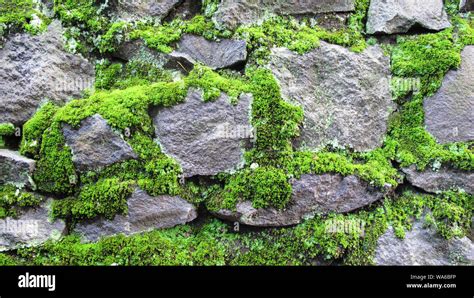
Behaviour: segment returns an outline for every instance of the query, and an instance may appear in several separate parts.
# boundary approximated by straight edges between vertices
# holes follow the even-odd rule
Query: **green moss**
[[[32,34],[36,34],[45,30],[50,21],[50,20],[43,15],[39,10],[38,4],[36,1],[28,0],[0,0],[0,36],[5,35],[9,31],[24,30]]]
[[[213,198],[210,201],[207,207],[212,210],[217,211],[221,209],[228,209],[233,210],[239,201],[251,201],[254,208],[259,208],[274,207],[278,209],[283,209],[290,200],[292,188],[288,181],[289,178],[283,170],[270,167],[260,167],[254,170],[247,169],[240,172],[229,177],[223,190],[219,193],[215,193]]]
[[[52,118],[58,109],[59,108],[52,103],[47,103],[40,108],[31,119],[26,122],[23,127],[23,132],[22,139],[20,147],[20,153],[26,156],[37,159],[39,156],[39,152],[41,147],[42,139],[43,134],[47,128],[51,125]]]
[[[0,219],[8,217],[16,217],[19,208],[36,206],[40,204],[43,199],[39,196],[19,189],[12,185],[2,185],[0,188]]]
[[[90,219],[99,216],[103,216],[108,219],[113,219],[116,214],[126,214],[127,210],[127,199],[133,189],[130,183],[126,182],[122,182],[117,179],[104,179],[92,184],[86,185],[81,188],[78,198],[70,198],[54,201],[52,208],[52,213],[54,218],[68,218],[75,222],[82,219]]]
[[[21,265],[21,262],[17,260],[13,257],[4,253],[0,253],[0,266],[16,266]]]
[[[0,123],[0,136],[9,136],[14,134],[15,132],[15,127],[13,124],[9,123]]]
[[[60,123],[54,123],[43,133],[40,152],[40,157],[37,163],[33,176],[33,178],[39,190],[46,192],[58,194],[71,194],[74,190],[74,188],[77,183],[77,178],[74,166],[72,160],[71,150],[66,146]]]

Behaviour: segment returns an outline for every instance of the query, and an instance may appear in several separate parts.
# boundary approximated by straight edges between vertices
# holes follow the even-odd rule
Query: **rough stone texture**
[[[342,177],[341,175],[327,174],[322,175],[304,175],[292,184],[293,189],[292,198],[285,210],[278,210],[274,208],[256,209],[252,207],[252,203],[248,201],[238,203],[236,207],[236,212],[228,210],[221,210],[215,213],[220,218],[252,226],[269,227],[287,226],[298,224],[304,219],[319,214],[326,214],[330,212],[344,213],[357,209],[375,202],[383,197],[383,192],[374,189],[368,185],[368,183],[355,176]]]
[[[117,0],[113,0],[110,5],[112,10],[117,17],[126,21],[134,21],[149,17],[160,19],[160,20],[166,17],[182,0],[137,0],[129,1]]]
[[[133,151],[129,144],[123,140],[121,136],[113,131],[106,121],[99,115],[97,114],[82,121],[80,128],[76,130],[68,125],[63,125],[63,132],[67,145],[71,148],[73,156],[73,161],[76,167],[80,171],[96,170],[117,162],[129,159],[137,158],[137,156]]]
[[[474,140],[474,122],[473,118],[474,112],[474,85],[473,81],[474,75],[474,46],[466,46],[461,54],[462,61],[459,69],[455,71],[450,71],[445,77],[442,86],[439,90],[433,97],[425,99],[424,103],[425,119],[425,124],[429,132],[436,138],[439,143],[444,143],[468,141]]]
[[[151,197],[144,190],[136,189],[128,200],[128,215],[116,215],[112,221],[102,219],[85,221],[80,223],[76,226],[75,231],[82,235],[87,241],[96,241],[101,237],[113,235],[121,233],[128,235],[160,228],[167,228],[193,221],[197,216],[197,211],[195,207],[182,198],[175,196],[169,196],[165,195],[156,197]]]
[[[323,0],[301,1],[286,1],[264,0],[223,0],[220,5],[215,15],[216,21],[228,28],[233,29],[241,25],[256,23],[263,20],[267,17],[273,15],[314,15],[318,13],[343,12],[353,11],[355,7],[354,0]]]
[[[252,100],[251,96],[245,94],[240,97],[237,105],[232,105],[227,95],[223,94],[216,100],[211,102],[204,102],[200,91],[191,89],[184,103],[168,108],[158,108],[154,113],[154,123],[158,140],[164,151],[179,162],[183,170],[184,177],[189,177],[197,175],[209,176],[235,169],[243,162],[243,148],[251,138],[253,133],[249,118]]]
[[[271,70],[279,81],[283,97],[291,102],[303,106],[305,119],[301,137],[296,145],[316,148],[330,144],[335,144],[351,147],[358,151],[364,151],[373,149],[381,145],[387,128],[388,117],[394,108],[389,87],[390,65],[389,58],[384,56],[382,50],[378,47],[370,47],[360,54],[356,54],[343,47],[322,42],[320,47],[301,56],[284,48],[273,48],[270,66]]]
[[[0,149],[0,185],[10,183],[16,185],[20,187],[26,186],[30,188],[35,188],[34,183],[32,177],[33,172],[35,168],[35,161],[20,155],[19,152],[9,150],[5,149]]]
[[[474,0],[461,0],[460,3],[460,10],[464,12],[470,11],[474,11]]]
[[[466,237],[459,239],[446,240],[440,236],[433,230],[423,228],[423,222],[416,222],[413,226],[412,230],[407,232],[404,239],[398,239],[395,235],[392,227],[384,234],[378,240],[375,258],[374,260],[377,265],[474,265],[474,245],[470,239]]]
[[[413,185],[422,189],[428,192],[436,193],[436,192],[449,190],[452,188],[461,188],[469,193],[474,194],[474,173],[472,172],[462,171],[443,167],[437,171],[427,169],[422,172],[418,172],[415,165],[410,167],[401,169],[406,175],[407,180]]]
[[[41,205],[41,206],[29,208],[21,211],[19,217],[15,219],[11,218],[0,219],[0,251],[12,250],[21,247],[27,247],[39,245],[48,240],[59,240],[66,231],[66,227],[64,221],[58,220],[51,222],[49,218],[49,207],[52,201],[48,200]]]
[[[95,77],[94,66],[79,55],[68,54],[64,50],[63,43],[62,28],[59,21],[54,21],[49,27],[46,33],[35,36],[26,33],[13,35],[6,42],[3,49],[0,49],[0,106],[1,104],[0,115],[1,122],[9,122],[20,126],[30,118],[43,101],[49,100],[59,104],[67,101],[72,98],[79,98],[84,90],[93,86]]]
[[[242,40],[237,40],[225,39],[217,42],[213,41],[209,41],[202,37],[191,35],[184,35],[181,39],[177,46],[177,50],[170,55],[173,57],[182,57],[194,65],[196,61],[202,63],[214,69],[219,69],[231,67],[240,64],[245,63],[247,57],[246,42]]]
[[[443,4],[443,0],[372,0],[369,8],[367,26],[367,33],[372,34],[383,33],[390,34],[407,32],[416,26],[420,26],[426,29],[438,31],[447,28],[451,26]]]

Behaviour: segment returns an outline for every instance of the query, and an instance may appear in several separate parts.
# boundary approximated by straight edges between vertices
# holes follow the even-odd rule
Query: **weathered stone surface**
[[[224,39],[220,41],[210,41],[202,37],[191,35],[184,35],[177,45],[177,50],[170,54],[173,57],[178,57],[183,58],[194,64],[200,62],[214,69],[219,69],[231,67],[240,64],[245,63],[247,57],[246,42],[242,40],[238,40]]]
[[[134,21],[149,17],[160,19],[160,20],[166,17],[182,0],[135,0],[131,1],[113,0],[110,4],[111,9],[117,17],[126,21]]]
[[[407,180],[413,185],[422,189],[428,192],[436,193],[437,192],[449,190],[452,188],[461,188],[469,193],[474,194],[474,173],[470,172],[451,169],[444,167],[435,172],[431,169],[427,169],[422,172],[417,171],[415,165],[410,167],[401,169],[406,175]]]
[[[301,1],[286,1],[264,0],[223,0],[220,4],[215,16],[216,21],[228,28],[233,29],[239,26],[259,22],[272,15],[314,15],[318,13],[343,12],[354,11],[354,0],[323,0]]]
[[[221,210],[215,213],[220,218],[252,226],[269,227],[287,226],[298,224],[304,219],[319,214],[326,214],[330,212],[345,213],[368,205],[382,198],[384,193],[369,186],[368,183],[355,176],[342,177],[341,175],[329,174],[322,175],[304,175],[292,184],[293,189],[292,198],[285,210],[278,210],[274,208],[256,209],[252,207],[252,203],[248,201],[238,203],[236,207],[236,212],[228,210]]]
[[[30,118],[43,101],[49,100],[59,104],[67,101],[72,98],[79,98],[83,90],[93,87],[95,77],[94,66],[79,55],[68,54],[64,50],[63,43],[62,28],[59,21],[54,21],[49,27],[46,33],[34,36],[26,33],[13,35],[6,42],[3,49],[0,49],[0,103],[2,107],[0,114],[1,122],[9,122],[20,126]]]
[[[412,230],[407,232],[404,239],[398,239],[395,235],[392,227],[384,234],[378,240],[375,258],[374,260],[377,265],[474,265],[474,245],[470,239],[466,237],[459,239],[446,240],[439,235],[433,230],[423,228],[423,223],[420,221],[413,224]]]
[[[12,250],[21,247],[27,247],[39,245],[48,240],[59,240],[64,233],[65,235],[66,227],[64,221],[58,220],[51,222],[49,218],[49,207],[52,200],[48,200],[41,205],[41,206],[29,208],[22,211],[18,218],[10,218],[0,219],[0,251]]]
[[[30,188],[35,188],[34,183],[32,177],[33,172],[35,168],[35,161],[20,155],[18,152],[5,149],[0,149],[0,184],[8,184],[8,183],[16,185],[20,187],[26,186]]]
[[[320,47],[301,56],[284,48],[276,48],[272,50],[271,62],[269,66],[280,83],[283,97],[291,102],[303,106],[305,118],[301,137],[297,142],[299,146],[312,148],[316,148],[330,144],[336,144],[351,147],[358,151],[364,151],[373,149],[381,145],[387,128],[388,117],[394,108],[389,87],[390,65],[389,58],[385,56],[379,47],[370,47],[360,54],[356,54],[343,47],[322,42]]]
[[[133,151],[129,144],[123,140],[121,136],[113,131],[106,121],[100,115],[96,114],[82,121],[80,128],[76,130],[66,124],[63,127],[63,132],[67,145],[71,148],[73,156],[73,161],[77,169],[81,171],[97,170],[111,164],[129,159],[137,158],[137,156]]]
[[[367,25],[367,33],[372,34],[383,33],[390,34],[407,32],[416,26],[420,26],[430,30],[441,30],[451,26],[446,12],[444,8],[443,0],[372,0],[369,9]]]
[[[76,226],[75,230],[87,240],[91,241],[95,241],[102,237],[123,233],[123,234],[128,235],[161,228],[167,228],[193,221],[197,216],[197,212],[196,208],[185,200],[177,196],[170,196],[164,195],[156,197],[149,196],[144,190],[136,189],[128,200],[128,215],[116,215],[113,220],[108,220],[102,219],[85,221],[80,223]]]
[[[227,95],[223,94],[216,100],[211,102],[204,102],[200,91],[191,89],[184,103],[168,108],[159,108],[154,111],[154,123],[158,140],[162,147],[164,152],[177,160],[182,167],[184,177],[189,177],[197,175],[209,176],[235,169],[243,162],[243,149],[245,145],[252,138],[252,128],[250,124],[250,113],[252,97],[245,94],[240,97],[237,105],[232,105]]]
[[[472,0],[461,0],[460,3],[460,10],[464,12],[470,11],[474,11],[474,1]]]
[[[425,124],[428,131],[436,138],[439,143],[444,143],[468,141],[474,140],[474,122],[473,118],[474,112],[474,85],[473,81],[474,75],[474,46],[466,46],[461,54],[462,62],[458,70],[448,72],[444,79],[442,86],[439,90],[433,97],[425,99],[424,103],[425,119]]]

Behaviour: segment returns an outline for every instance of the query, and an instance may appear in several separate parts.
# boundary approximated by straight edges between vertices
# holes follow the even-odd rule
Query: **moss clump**
[[[43,199],[37,195],[27,192],[21,190],[12,185],[2,185],[0,188],[0,219],[8,217],[16,217],[18,212],[19,208],[36,206],[40,204]]]
[[[101,60],[96,66],[96,76],[95,87],[98,89],[103,89],[107,90],[114,89],[125,89],[132,86],[147,85],[157,82],[172,82],[172,77],[170,73],[160,68],[152,62],[150,62],[143,60],[133,60],[124,65],[120,63],[111,63],[106,60]]]
[[[5,145],[4,142],[4,136],[10,136],[14,134],[15,132],[15,127],[13,124],[9,123],[0,123],[0,147],[2,147]]]
[[[282,170],[270,167],[260,167],[256,169],[247,169],[240,172],[229,177],[223,190],[219,193],[214,194],[214,198],[209,201],[208,208],[215,211],[222,209],[228,209],[233,210],[239,201],[251,201],[254,208],[261,208],[274,207],[278,209],[283,209],[290,200],[292,188],[288,181],[288,175]]]
[[[33,117],[24,124],[23,129],[23,134],[20,149],[21,154],[35,159],[39,158],[39,152],[41,147],[42,139],[43,134],[47,128],[51,125],[52,118],[58,109],[59,108],[52,103],[47,103],[40,108]]]
[[[77,178],[74,166],[72,160],[72,154],[70,149],[65,144],[65,140],[62,132],[60,123],[53,123],[43,134],[41,143],[40,156],[33,174],[33,178],[39,190],[50,193],[59,194],[72,194],[77,183]]]
[[[43,15],[39,10],[38,4],[36,1],[28,0],[0,0],[0,37],[7,34],[10,31],[24,30],[30,33],[35,34],[44,31],[50,22],[50,20]]]
[[[86,185],[82,187],[77,199],[73,198],[69,198],[61,200],[54,201],[52,208],[52,213],[54,218],[69,218],[74,222],[81,219],[90,219],[99,216],[103,216],[108,219],[113,219],[116,214],[125,214],[127,211],[127,199],[133,189],[130,183],[126,182],[122,182],[117,179],[104,179],[92,184]]]

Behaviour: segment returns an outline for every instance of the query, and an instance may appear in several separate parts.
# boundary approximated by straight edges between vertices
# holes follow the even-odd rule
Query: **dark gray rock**
[[[435,193],[452,189],[453,188],[461,188],[469,193],[474,194],[474,173],[443,167],[435,172],[431,169],[427,169],[422,172],[417,171],[415,165],[410,167],[401,169],[406,175],[407,180],[413,185],[422,189],[428,192]]]
[[[110,4],[110,8],[114,15],[119,18],[126,21],[136,21],[145,18],[155,18],[160,20],[168,16],[173,9],[178,6],[181,0],[136,0],[130,1],[116,0],[112,0]]]
[[[128,200],[128,215],[116,215],[113,220],[98,219],[85,221],[80,223],[76,226],[75,231],[81,235],[88,241],[96,241],[102,237],[118,234],[130,235],[155,229],[168,228],[189,222],[193,220],[197,217],[197,211],[195,207],[180,197],[164,195],[156,197],[149,196],[144,190],[136,189]]]
[[[0,184],[11,184],[15,185],[20,188],[25,186],[34,189],[35,187],[32,177],[33,172],[35,168],[35,161],[20,155],[19,152],[9,150],[5,149],[0,149]]]
[[[409,0],[372,0],[369,7],[367,26],[367,33],[372,34],[383,33],[388,34],[403,33],[407,32],[415,26],[420,26],[427,29],[438,31],[450,27],[451,25],[448,19],[448,16],[444,8],[443,0],[419,0],[415,1]]]
[[[49,219],[49,212],[52,201],[48,200],[38,207],[34,207],[22,210],[18,217],[14,219],[9,217],[4,219],[0,219],[0,251],[4,251],[16,249],[20,247],[28,247],[40,245],[49,240],[59,240],[66,231],[66,226],[63,220],[57,220],[53,222]]]
[[[83,90],[94,86],[95,75],[94,66],[82,57],[65,52],[63,43],[62,28],[58,20],[53,22],[45,33],[34,36],[26,33],[11,36],[0,51],[0,103],[2,107],[0,114],[1,122],[10,122],[19,127],[33,115],[42,102],[48,100],[58,104],[62,104],[73,98],[80,98]]]
[[[473,11],[474,11],[474,1],[472,0],[461,0],[460,3],[460,9],[462,12]]]
[[[415,265],[474,265],[474,245],[470,239],[466,237],[459,239],[446,240],[439,235],[432,229],[424,228],[422,222],[418,221],[413,224],[412,230],[407,232],[404,239],[400,239],[396,237],[392,227],[378,239],[376,253],[374,261],[378,265],[402,265],[406,266]]]
[[[357,54],[343,47],[322,42],[320,47],[301,56],[284,48],[273,49],[269,66],[273,73],[280,83],[283,97],[293,103],[303,107],[305,119],[300,138],[297,145],[314,149],[330,144],[351,147],[358,151],[364,151],[371,150],[381,145],[386,132],[388,119],[394,107],[389,86],[390,68],[390,62],[379,47],[370,47],[362,53]]]
[[[82,121],[79,129],[74,129],[67,124],[63,125],[63,133],[67,144],[71,149],[73,156],[73,162],[79,171],[97,170],[114,163],[130,159],[138,158],[128,143],[124,141],[120,135],[114,132],[104,119],[97,114]]]
[[[294,16],[303,15],[314,15],[318,13],[343,12],[353,11],[355,7],[354,0],[322,0],[300,1],[286,1],[264,0],[222,0],[214,17],[217,22],[230,29],[234,29],[241,25],[245,25],[259,22],[272,15],[290,15]]]
[[[236,65],[245,63],[247,57],[246,42],[242,40],[234,40],[226,39],[219,41],[210,41],[202,37],[191,35],[184,35],[177,45],[177,49],[170,55],[173,57],[182,58],[188,60],[190,64],[195,64],[196,62],[200,62],[214,69],[228,68]]]
[[[188,94],[184,103],[176,105],[170,108],[158,108],[154,113],[154,123],[158,140],[164,152],[178,161],[182,168],[184,177],[189,177],[197,175],[210,176],[223,172],[231,171],[243,164],[243,152],[246,142],[250,141],[253,132],[250,123],[250,113],[252,101],[252,97],[245,94],[240,97],[237,105],[231,104],[228,95],[222,94],[217,100],[210,102],[204,102],[200,91],[191,89]]]
[[[461,54],[462,62],[458,70],[448,72],[444,79],[441,87],[437,93],[431,98],[426,98],[424,102],[425,120],[425,124],[428,131],[436,138],[439,143],[443,143],[470,141],[474,140],[474,122],[473,118],[474,112],[474,86],[473,82],[474,74],[474,46],[466,46]]]
[[[215,213],[216,216],[223,219],[242,223],[246,225],[264,227],[279,227],[299,224],[306,218],[314,216],[316,214],[326,214],[330,212],[345,213],[368,205],[382,198],[384,193],[368,185],[368,183],[355,176],[342,177],[341,175],[331,174],[326,174],[322,175],[304,175],[292,184],[293,189],[291,201],[285,210],[278,210],[274,208],[254,209],[250,201],[239,202],[236,207],[236,211],[226,210],[221,210]]]

